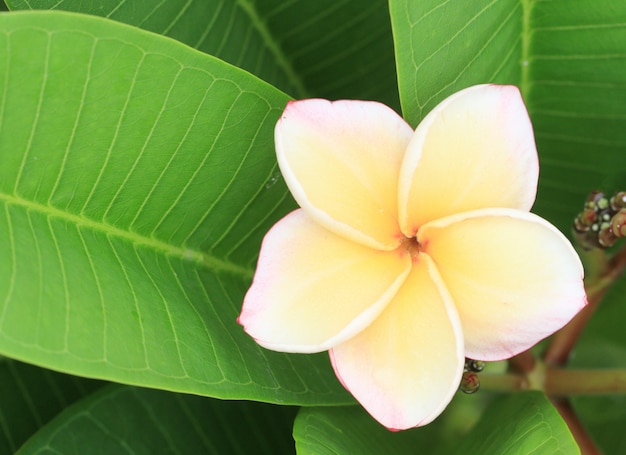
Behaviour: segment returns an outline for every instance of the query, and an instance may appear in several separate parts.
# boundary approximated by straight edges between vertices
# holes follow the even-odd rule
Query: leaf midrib
[[[151,237],[147,237],[131,231],[122,229],[107,223],[91,219],[83,215],[74,214],[51,206],[38,203],[13,194],[0,193],[0,201],[7,205],[12,205],[21,207],[28,211],[32,211],[43,214],[50,218],[59,218],[71,224],[88,228],[105,235],[122,239],[136,245],[142,246],[162,253],[168,256],[173,256],[186,261],[194,262],[203,267],[213,271],[230,273],[246,280],[252,279],[254,270],[222,259],[218,257],[191,248],[169,244],[161,240]]]

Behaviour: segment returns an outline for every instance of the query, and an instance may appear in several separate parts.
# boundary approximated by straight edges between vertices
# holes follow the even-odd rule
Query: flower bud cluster
[[[593,191],[587,198],[583,211],[578,214],[574,221],[574,234],[579,244],[584,248],[588,250],[595,248],[607,248],[612,246],[616,243],[618,239],[626,237],[626,192],[622,191],[618,192],[609,198],[602,192],[598,191]]]

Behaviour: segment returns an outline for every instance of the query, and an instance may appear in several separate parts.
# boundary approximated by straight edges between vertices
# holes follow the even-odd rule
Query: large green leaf
[[[464,87],[482,83],[508,83],[520,86],[534,125],[541,165],[539,195],[534,210],[567,232],[587,193],[596,188],[612,189],[626,178],[626,130],[622,125],[626,115],[626,98],[624,94],[626,65],[626,3],[609,0],[594,1],[588,0],[565,1],[497,0],[468,2],[461,0],[390,0],[390,7],[395,38],[401,103],[407,120],[415,124],[442,99]]]
[[[302,98],[309,97],[375,99],[399,109],[393,48],[387,2],[383,0],[315,0],[298,0],[287,2],[280,0],[172,0],[157,2],[153,0],[88,0],[79,2],[72,0],[8,0],[11,9],[60,9],[102,16],[172,37],[200,50],[218,57],[249,71],[295,97]]]
[[[304,356],[278,354],[258,347],[236,323],[243,295],[251,279],[261,238],[275,220],[295,206],[278,174],[273,149],[273,127],[288,97],[245,72],[169,39],[101,18],[58,12],[25,12],[0,15],[0,295],[0,352],[15,358],[75,374],[149,386],[228,398],[246,398],[292,403],[345,402],[350,399],[333,375],[326,355]]]
[[[489,406],[476,426],[467,436],[457,443],[455,454],[461,455],[470,454],[508,455],[527,454],[551,454],[574,455],[580,452],[567,426],[549,400],[540,392],[524,392],[498,398]]]
[[[119,453],[152,455],[161,454],[266,454],[276,455],[293,453],[293,441],[290,434],[290,429],[295,413],[292,408],[249,402],[222,401],[199,397],[116,385],[112,385],[70,407],[31,438],[16,454],[22,455],[47,454],[81,455],[92,453],[115,454]]]
[[[526,392],[496,398],[486,407],[477,423],[471,422],[480,414],[483,403],[476,402],[476,397],[458,396],[449,408],[434,422],[424,427],[398,432],[390,432],[375,421],[360,407],[335,407],[329,408],[309,407],[300,409],[294,425],[294,437],[299,454],[329,454],[376,455],[386,453],[398,455],[421,454],[521,454],[558,454],[569,455],[580,453],[565,423],[544,395],[538,392]],[[469,423],[472,427],[468,429],[458,425],[461,420]]]
[[[390,0],[390,8],[395,40],[400,98],[406,120],[415,125],[439,102],[454,92],[471,85],[491,82],[521,84],[522,21],[524,0],[483,0],[468,2],[461,0]]]
[[[564,229],[579,210],[587,193],[597,188],[611,191],[624,188],[626,181],[626,130],[623,125],[626,114],[625,78],[626,64],[626,3],[607,0],[595,1],[579,1],[573,2],[537,2],[531,10],[532,36],[529,47],[529,71],[527,95],[531,117],[534,123],[542,167],[539,194],[536,210],[547,214]]]
[[[0,454],[12,454],[34,433],[71,403],[87,395],[103,385],[100,382],[54,372],[4,358],[0,358]]]
[[[333,455],[337,454],[366,455],[392,454],[397,455],[421,453],[431,453],[436,446],[436,438],[437,430],[434,425],[428,427],[399,432],[392,432],[383,427],[365,412],[361,407],[351,406],[344,407],[320,408],[315,407],[303,408],[299,412],[294,425],[294,437],[296,444],[297,453],[301,455]]]

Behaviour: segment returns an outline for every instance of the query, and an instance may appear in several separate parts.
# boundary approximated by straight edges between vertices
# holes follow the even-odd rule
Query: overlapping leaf
[[[88,395],[102,386],[100,382],[54,372],[0,357],[0,454],[13,454],[33,434],[65,408],[76,400]]]
[[[53,12],[8,13],[0,17],[0,233],[0,352],[12,357],[80,375],[208,395],[299,403],[345,401],[347,396],[334,377],[325,356],[287,356],[260,349],[236,324],[240,303],[251,278],[261,238],[272,223],[294,205],[277,173],[273,149],[273,126],[288,97],[245,72],[165,38],[95,17]]]
[[[578,2],[574,8],[564,2],[536,2],[530,11],[529,70],[527,96],[531,117],[534,123],[542,167],[539,196],[536,209],[550,216],[565,230],[586,196],[591,190],[600,189],[609,192],[624,188],[626,184],[626,130],[622,127],[626,116],[626,78],[626,4],[603,0],[599,2]]]
[[[406,0],[390,0],[390,6],[395,42],[400,96],[404,117],[414,126],[439,102],[451,94],[465,87],[488,82],[520,84],[522,80],[520,59],[525,38],[522,25],[524,11],[522,2],[518,0],[499,0],[471,2],[435,0],[416,1]]]
[[[429,436],[436,435],[432,427],[409,430],[397,433],[391,432],[379,424],[360,407],[352,406],[350,407],[316,408],[304,408],[298,413],[293,432],[298,454],[307,455],[347,454],[356,455],[375,455],[387,453],[397,455],[420,453],[431,453],[436,446],[435,438],[429,440]]]
[[[450,422],[437,421],[429,426],[394,434],[383,428],[361,409],[356,407],[314,408],[303,408],[298,415],[294,428],[294,436],[299,454],[335,454],[374,455],[384,453],[392,453],[397,455],[418,453],[441,454],[560,454],[567,455],[580,453],[566,425],[544,395],[539,392],[528,392],[496,398],[485,410],[478,424],[465,435],[452,435]],[[445,440],[439,439],[444,435],[448,435]]]
[[[281,0],[172,0],[157,2],[150,0],[91,0],[78,2],[71,0],[8,0],[11,9],[58,9],[102,16],[169,36],[251,72],[296,98],[314,97],[364,99],[375,99],[399,109],[393,48],[387,2],[383,0],[372,0],[364,3],[360,0],[298,0],[286,2]]]
[[[112,454],[116,453],[141,454],[252,454],[288,454],[293,452],[293,441],[289,432],[295,413],[291,408],[248,402],[219,401],[200,397],[115,385],[111,385],[71,406],[28,441],[16,454],[51,454],[80,455],[93,452]]]
[[[442,99],[464,87],[482,83],[502,83],[518,85],[522,91],[534,125],[541,163],[539,194],[534,210],[549,219],[565,232],[569,231],[573,219],[590,191],[596,188],[614,190],[624,185],[626,174],[626,130],[622,126],[626,113],[626,98],[624,94],[626,66],[626,5],[608,0],[589,2],[495,0],[475,2],[432,0],[419,1],[391,0],[390,5],[397,54],[400,97],[406,119],[415,124]]]
[[[540,392],[525,392],[498,398],[489,406],[476,426],[465,438],[457,444],[455,454],[479,453],[496,455],[503,454],[553,454],[572,455],[581,453],[566,425],[548,399]]]

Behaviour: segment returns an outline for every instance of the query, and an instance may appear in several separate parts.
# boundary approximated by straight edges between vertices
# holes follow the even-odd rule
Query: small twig
[[[575,394],[622,392],[626,393],[626,371],[588,371],[566,370],[552,367],[565,365],[573,348],[599,304],[614,282],[624,270],[626,266],[626,247],[622,247],[614,257],[607,261],[604,251],[595,251],[595,258],[591,258],[591,268],[588,272],[586,287],[588,305],[567,325],[553,336],[543,356],[543,360],[548,367],[545,372],[545,393],[552,397],[561,396],[565,398],[552,398],[552,402],[567,424],[581,451],[581,455],[599,455],[601,452],[584,427],[573,409],[567,396]]]
[[[498,392],[534,389],[543,391],[550,397],[559,397],[577,395],[620,394],[626,394],[626,369],[609,369],[605,370],[599,369],[577,370],[548,367],[538,372],[541,368],[534,370],[530,374],[520,373],[488,374],[480,373],[480,389]]]
[[[610,287],[626,268],[626,247],[622,247],[610,260],[604,274],[596,279],[593,283],[586,286],[588,305],[568,324],[562,329],[554,335],[543,357],[546,364],[554,366],[564,365],[566,363],[570,353],[589,320],[597,308],[599,303],[608,291]]]
[[[529,383],[525,375],[519,374],[506,373],[504,374],[480,374],[480,386],[481,390],[486,390],[496,392],[519,391],[529,389]]]
[[[532,371],[535,367],[535,358],[531,350],[527,350],[515,356],[510,359],[508,365],[511,372],[526,374]]]
[[[565,396],[580,395],[603,394],[626,394],[626,370],[619,370],[615,369],[607,370],[573,370],[547,367],[545,375],[545,393],[550,396]]]

